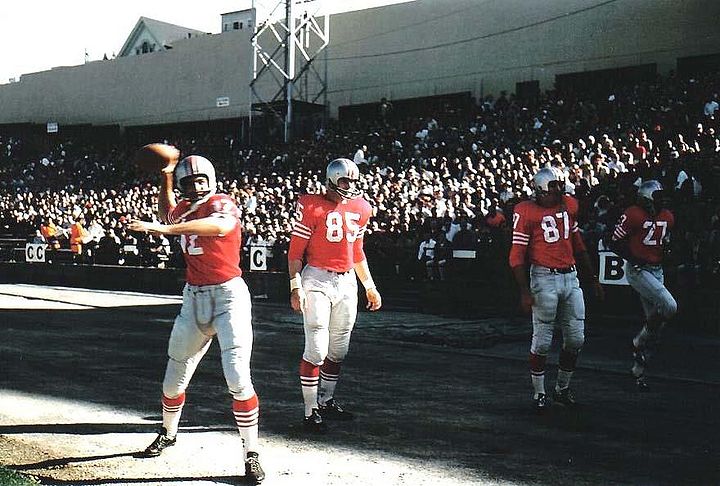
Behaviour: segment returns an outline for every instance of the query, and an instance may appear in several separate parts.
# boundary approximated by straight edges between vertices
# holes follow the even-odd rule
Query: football
[[[134,158],[134,163],[141,171],[149,173],[156,173],[164,168],[177,163],[180,153],[178,149],[170,145],[159,143],[151,143],[138,150]]]

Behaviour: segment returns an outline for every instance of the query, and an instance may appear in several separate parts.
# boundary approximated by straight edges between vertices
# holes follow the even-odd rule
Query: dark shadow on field
[[[101,455],[78,457],[72,457],[46,460],[34,463],[9,465],[7,467],[17,471],[29,471],[38,469],[55,468],[60,468],[68,465],[74,463],[90,462],[120,457],[133,457],[136,452],[129,452],[125,453],[120,453]]]
[[[470,469],[490,479],[527,484],[621,484],[644,485],[675,484],[720,484],[719,411],[720,386],[658,379],[650,393],[639,394],[619,374],[582,369],[573,380],[583,407],[573,411],[555,407],[547,415],[539,417],[530,410],[530,385],[525,360],[488,358],[445,346],[424,346],[379,338],[364,328],[361,314],[337,393],[338,399],[357,414],[354,423],[331,423],[328,435],[307,437],[301,430],[302,410],[298,366],[302,350],[302,326],[256,317],[252,372],[261,405],[261,435],[275,435],[334,446],[352,447]],[[161,385],[166,363],[166,347],[177,305],[80,310],[0,310],[0,388],[139,411],[138,417],[152,416],[159,421]],[[231,403],[221,369],[218,347],[215,343],[200,365],[187,392],[182,424],[234,430]],[[34,429],[31,425],[6,426],[0,433],[52,432],[57,433],[153,432],[153,424],[55,424]],[[623,345],[608,338],[594,342],[610,355]],[[554,365],[548,371],[549,386],[555,383]],[[517,355],[526,355],[528,343],[522,341]],[[180,482],[182,478],[153,479],[157,482]],[[93,480],[71,484],[104,484]],[[717,368],[716,361],[704,365]]]

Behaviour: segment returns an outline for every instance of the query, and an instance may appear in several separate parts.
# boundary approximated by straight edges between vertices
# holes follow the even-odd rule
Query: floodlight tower
[[[257,19],[255,32],[251,39],[253,50],[253,71],[250,86],[250,109],[249,116],[251,131],[253,111],[259,111],[283,121],[284,129],[284,142],[292,140],[292,123],[295,109],[299,107],[325,111],[327,104],[327,80],[326,69],[321,73],[315,65],[319,54],[329,45],[329,16],[322,0],[279,0],[275,3],[253,0],[252,6],[255,10]],[[268,89],[268,84],[273,95],[260,92]],[[308,78],[313,78],[314,85],[310,86]],[[322,98],[322,105],[316,104]],[[268,7],[262,3],[271,3]]]

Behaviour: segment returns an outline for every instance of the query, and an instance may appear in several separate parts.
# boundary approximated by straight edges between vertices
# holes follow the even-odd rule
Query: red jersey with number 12
[[[240,213],[233,199],[223,194],[214,194],[206,201],[193,208],[191,202],[186,200],[180,201],[177,206],[169,211],[168,222],[175,223],[205,218],[210,216],[234,219],[236,223],[234,227],[228,234],[215,236],[181,235],[181,246],[187,266],[186,277],[189,284],[199,286],[221,284],[241,275],[240,262],[241,228],[239,219]]]
[[[509,259],[511,268],[526,262],[526,255],[531,263],[549,268],[566,268],[575,264],[574,254],[586,250],[577,223],[578,201],[569,195],[563,195],[563,204],[548,208],[543,207],[532,201],[524,201],[515,206],[513,218],[513,239]]]
[[[288,256],[288,260],[305,260],[309,265],[337,272],[345,272],[353,268],[354,264],[366,260],[363,248],[363,238],[372,210],[370,204],[362,198],[334,202],[321,195],[309,194],[300,197],[292,233]]]
[[[663,209],[653,218],[645,209],[635,205],[626,209],[615,228],[612,239],[618,241],[628,238],[628,249],[633,258],[643,262],[656,264],[662,262],[663,256],[663,246],[667,239],[668,232],[674,225],[674,216],[669,210]]]

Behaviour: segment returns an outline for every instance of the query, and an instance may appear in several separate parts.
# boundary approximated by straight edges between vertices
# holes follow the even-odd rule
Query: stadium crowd
[[[215,162],[220,190],[235,197],[243,213],[244,246],[267,245],[272,269],[284,268],[295,201],[301,193],[323,191],[325,164],[334,157],[352,158],[362,167],[362,186],[376,211],[366,239],[367,250],[381,267],[405,276],[444,279],[452,265],[456,273],[466,264],[450,265],[454,250],[475,250],[482,269],[506,268],[509,216],[515,203],[531,195],[531,176],[542,166],[554,167],[565,176],[567,190],[581,201],[581,227],[588,245],[593,248],[631,201],[640,179],[658,178],[666,189],[678,221],[672,244],[672,262],[691,280],[720,284],[720,112],[718,108],[720,85],[717,74],[684,79],[671,74],[651,82],[616,88],[599,96],[582,96],[551,91],[527,101],[503,93],[496,99],[490,96],[469,107],[448,106],[422,117],[405,117],[384,100],[377,118],[319,129],[312,138],[291,143],[243,147],[231,136],[181,137],[168,132],[165,141],[177,146],[183,154],[199,153]],[[72,250],[76,261],[85,263],[166,266],[181,265],[177,242],[127,232],[124,223],[133,218],[153,219],[157,204],[157,181],[136,172],[130,163],[137,144],[98,146],[85,139],[64,140],[44,151],[23,140],[0,133],[0,232]]]

